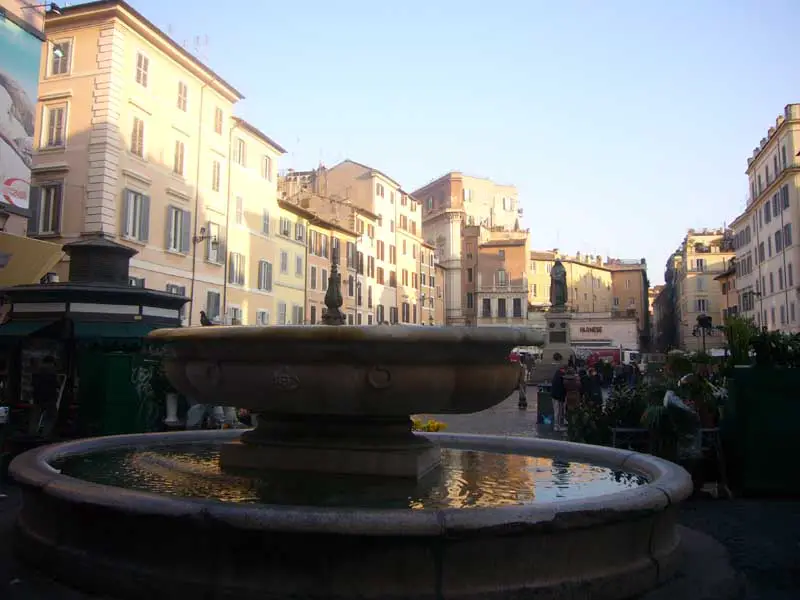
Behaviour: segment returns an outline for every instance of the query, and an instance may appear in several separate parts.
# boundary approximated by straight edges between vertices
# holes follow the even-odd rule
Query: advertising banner
[[[10,18],[0,19],[0,106],[0,204],[13,207],[19,211],[27,211],[29,207],[30,176],[34,143],[34,125],[38,85],[40,56],[43,43],[36,37],[15,24]]]

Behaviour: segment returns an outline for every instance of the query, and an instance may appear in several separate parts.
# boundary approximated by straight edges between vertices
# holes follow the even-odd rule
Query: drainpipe
[[[224,248],[225,254],[223,258],[224,262],[224,272],[223,291],[221,317],[227,316],[227,301],[229,260],[228,256],[229,252],[227,243],[229,239],[230,215],[230,206],[232,171],[232,146],[233,134],[239,125],[235,122],[229,131],[229,141],[227,165],[227,181],[226,204],[225,233],[225,244]]]
[[[204,92],[209,82],[205,82],[201,88],[200,97],[200,105],[198,125],[198,138],[197,151],[194,219],[192,239],[192,266],[190,288],[190,307],[189,312],[188,325],[192,326],[192,317],[194,309],[197,249],[200,200],[200,175],[202,148],[202,135]]]

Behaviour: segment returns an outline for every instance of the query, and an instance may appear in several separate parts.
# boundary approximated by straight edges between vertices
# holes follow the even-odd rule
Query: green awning
[[[28,321],[26,320],[21,320],[19,321],[13,321],[0,325],[0,336],[5,337],[25,337],[53,323],[51,321],[46,322],[39,320]]]
[[[122,339],[143,338],[147,336],[155,327],[149,323],[135,322],[115,322],[74,322],[74,337],[83,339],[102,338]]]

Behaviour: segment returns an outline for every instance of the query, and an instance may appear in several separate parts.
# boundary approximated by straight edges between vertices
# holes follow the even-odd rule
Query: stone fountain
[[[507,360],[512,347],[542,343],[536,332],[508,329],[344,326],[337,257],[333,259],[323,326],[211,327],[157,331],[150,336],[166,344],[165,369],[175,388],[203,403],[241,406],[259,415],[257,428],[241,435],[239,431],[209,431],[121,436],[76,441],[28,452],[14,460],[10,470],[23,489],[24,502],[18,525],[18,551],[24,559],[79,587],[125,599],[228,598],[380,599],[629,598],[661,583],[675,570],[679,550],[674,507],[691,492],[691,479],[682,468],[659,459],[627,451],[532,438],[412,433],[410,414],[471,413],[491,407],[506,398],[515,387],[519,368]],[[208,478],[240,483],[267,473],[310,479],[324,476],[347,482],[380,482],[403,503],[411,482],[435,481],[443,451],[549,458],[562,464],[583,462],[644,478],[645,484],[551,502],[523,502],[467,508],[377,508],[356,504],[321,506],[294,502],[236,503],[196,495]],[[203,444],[217,444],[221,471],[180,492],[156,493],[103,475],[89,480],[58,470],[70,461],[102,464],[102,457],[122,452],[133,458],[178,445],[188,453]],[[182,481],[196,476],[175,463]]]

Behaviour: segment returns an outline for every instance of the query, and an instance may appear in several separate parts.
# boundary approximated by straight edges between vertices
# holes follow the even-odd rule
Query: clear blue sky
[[[447,171],[457,170],[517,185],[525,212],[524,225],[532,229],[532,246],[647,259],[651,282],[662,283],[664,262],[689,227],[720,226],[743,209],[747,188],[746,159],[786,104],[800,100],[796,1],[788,0],[639,0],[576,1],[407,0],[403,2],[297,0],[293,2],[237,1],[229,4],[200,0],[131,0],[133,6],[179,41],[209,36],[202,58],[247,96],[238,112],[290,150],[280,166],[303,169],[349,157],[385,171],[411,190]]]

